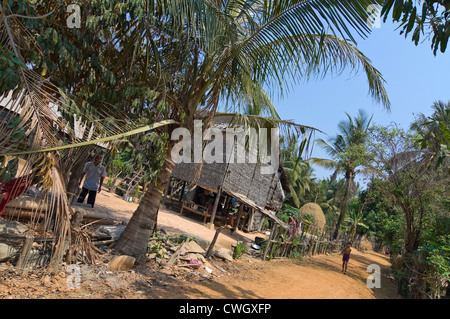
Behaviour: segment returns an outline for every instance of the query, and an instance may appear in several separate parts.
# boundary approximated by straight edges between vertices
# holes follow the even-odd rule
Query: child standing
[[[342,267],[342,271],[345,275],[347,271],[347,267],[350,256],[351,248],[351,243],[349,242],[344,248],[341,253],[343,252],[343,256],[342,260],[343,262]]]

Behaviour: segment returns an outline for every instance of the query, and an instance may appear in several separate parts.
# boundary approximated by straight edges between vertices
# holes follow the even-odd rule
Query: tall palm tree
[[[309,163],[302,160],[300,149],[297,138],[293,137],[286,142],[284,139],[282,142],[282,147],[281,151],[283,163],[283,168],[286,174],[289,184],[291,197],[295,207],[300,208],[301,204],[305,197],[306,193],[311,191],[314,187],[314,183],[311,176],[313,170]]]
[[[444,160],[445,158],[450,156],[450,102],[436,101],[431,107],[433,111],[432,115],[428,117],[421,113],[418,114],[415,121],[411,124],[410,129],[418,133],[421,137],[419,141],[421,145],[422,150],[428,150],[432,155],[429,161],[432,161],[437,158],[436,165],[440,165]]]
[[[368,165],[369,157],[366,151],[366,145],[368,137],[368,131],[371,121],[371,119],[365,111],[359,110],[357,116],[353,118],[346,112],[347,119],[338,123],[338,131],[340,133],[326,141],[320,138],[315,142],[319,145],[329,154],[332,159],[321,159],[315,158],[311,159],[312,163],[335,170],[332,176],[332,181],[336,178],[339,173],[343,173],[345,178],[344,194],[340,204],[340,215],[333,236],[337,238],[340,226],[345,217],[351,197],[355,193],[356,189],[355,178],[357,174],[369,172],[370,168]]]
[[[284,92],[296,81],[333,72],[338,73],[346,67],[357,68],[362,67],[367,76],[370,94],[388,108],[389,102],[383,84],[383,78],[366,57],[350,42],[355,41],[349,26],[359,35],[365,35],[369,31],[366,22],[368,15],[366,8],[378,1],[354,1],[314,0],[284,1],[211,1],[191,0],[155,3],[128,11],[130,28],[120,35],[130,35],[129,49],[133,52],[141,52],[146,59],[144,71],[150,83],[162,91],[161,98],[165,98],[165,108],[161,113],[163,117],[173,119],[192,130],[195,118],[204,118],[204,129],[209,126],[221,103],[230,111],[240,111],[247,108],[266,109],[274,119],[279,120],[277,113],[271,106],[269,95],[262,87],[267,87]],[[155,229],[161,197],[174,165],[174,158],[170,157],[173,143],[169,142],[165,159],[158,181],[147,190],[123,234],[116,244],[117,250],[130,255],[139,255],[144,252],[151,232]],[[305,134],[305,128],[298,127],[298,133]],[[280,121],[271,123],[279,126]],[[169,133],[174,127],[167,128]]]

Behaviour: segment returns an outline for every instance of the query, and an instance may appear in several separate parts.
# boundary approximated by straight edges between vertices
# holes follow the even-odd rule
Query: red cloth
[[[3,214],[6,204],[14,199],[18,197],[31,186],[31,175],[26,175],[21,177],[14,179],[6,183],[0,183],[0,194],[5,194],[5,195],[0,203],[0,216]]]

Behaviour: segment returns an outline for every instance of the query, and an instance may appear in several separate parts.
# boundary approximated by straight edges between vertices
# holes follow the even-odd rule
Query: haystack
[[[305,214],[309,214],[313,216],[314,218],[314,226],[321,228],[323,228],[324,227],[326,223],[326,219],[324,214],[321,208],[318,204],[312,203],[308,203],[306,204],[300,208],[299,215],[300,218],[304,216]]]

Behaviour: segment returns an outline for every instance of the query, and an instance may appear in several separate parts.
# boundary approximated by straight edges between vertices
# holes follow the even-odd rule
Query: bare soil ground
[[[212,259],[206,263],[213,273],[207,272],[204,267],[195,270],[181,267],[165,268],[152,261],[135,265],[130,271],[112,271],[106,266],[111,256],[106,253],[99,265],[80,265],[81,285],[76,288],[70,288],[69,282],[72,274],[64,269],[55,274],[46,274],[39,272],[19,273],[13,267],[3,266],[0,270],[0,298],[15,299],[76,299],[81,298],[86,299],[204,299],[208,298],[221,299],[306,299],[395,299],[400,297],[397,293],[396,284],[387,276],[390,265],[387,256],[372,252],[363,253],[353,250],[347,275],[341,273],[341,255],[325,255],[297,260],[279,259],[266,261],[246,255],[232,262],[226,262],[220,259]],[[164,209],[159,213],[158,228],[170,233],[187,233],[209,241],[214,237],[215,231],[205,227],[201,221],[194,216],[182,216],[177,212]],[[97,204],[99,210],[107,211],[112,217],[125,222],[130,218],[138,204],[126,202],[108,192],[102,192],[98,195]],[[216,246],[229,248],[244,237],[252,239],[262,234],[249,234],[238,231],[233,233],[225,229],[219,236]],[[381,267],[381,288],[369,289],[365,283],[370,273],[366,272],[367,266],[375,263]],[[225,273],[215,266],[221,267]]]

